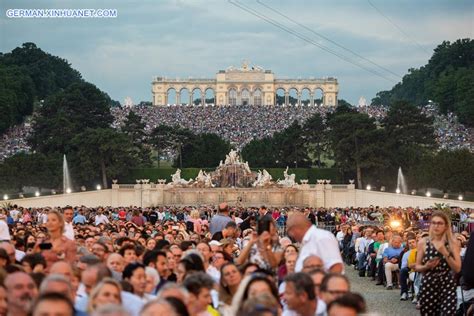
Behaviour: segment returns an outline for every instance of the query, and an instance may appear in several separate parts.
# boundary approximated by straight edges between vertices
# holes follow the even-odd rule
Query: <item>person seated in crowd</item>
[[[30,312],[32,310],[33,304],[38,295],[38,290],[34,281],[30,275],[24,272],[19,271],[8,274],[4,282],[7,294],[8,310],[8,315],[23,316],[27,316]],[[73,315],[72,309],[69,315]]]
[[[411,270],[415,267],[416,263],[416,251],[417,243],[416,238],[414,234],[410,234],[407,239],[407,246],[408,250],[404,253],[401,261],[400,270],[400,283],[401,293],[400,300],[404,301],[408,299],[408,290],[409,292],[408,286],[409,274]]]
[[[327,305],[337,298],[349,292],[350,290],[350,283],[347,277],[343,275],[335,273],[329,273],[321,280],[320,293],[320,297],[324,303],[324,307],[326,310]]]
[[[316,315],[318,301],[315,294],[313,281],[309,275],[302,272],[289,274],[285,279],[285,285],[284,298],[288,308],[289,309],[284,311],[283,316],[292,315],[291,311],[302,316],[311,316]]]
[[[60,293],[54,292],[50,292],[39,295],[35,302],[32,309],[33,311],[32,316],[53,316],[57,315],[66,316],[74,316],[74,306],[72,301],[65,295]]]
[[[190,316],[201,316],[206,315],[207,307],[212,303],[211,292],[214,286],[214,282],[212,278],[204,272],[196,272],[186,278],[183,282],[183,286],[187,289],[189,293],[188,308]]]
[[[95,286],[91,293],[88,305],[88,313],[91,314],[96,311],[100,307],[112,304],[113,305],[122,305],[122,298],[121,294],[122,290],[121,285],[115,280],[111,278],[105,278]]]
[[[400,255],[403,250],[402,243],[402,238],[398,235],[393,235],[390,246],[384,250],[383,255],[383,260],[386,282],[387,280],[387,284],[386,288],[389,290],[393,289],[392,272],[400,270],[399,269]]]
[[[268,275],[263,273],[255,273],[251,275],[244,278],[239,286],[236,294],[234,295],[229,315],[233,315],[237,313],[242,305],[243,306],[248,299],[261,295],[264,293],[271,295],[279,302],[279,297],[278,290],[276,287],[274,279]]]
[[[340,315],[349,316],[356,316],[362,314],[366,312],[366,306],[364,298],[361,295],[353,293],[348,293],[339,297],[334,300],[328,305],[327,312],[327,316],[342,316]]]
[[[122,274],[123,280],[127,282],[131,285],[132,293],[139,297],[145,302],[152,300],[154,296],[145,292],[146,286],[146,278],[145,267],[142,263],[134,262],[136,263],[131,263],[126,266]]]
[[[219,309],[222,313],[226,313],[231,306],[232,300],[238,289],[242,279],[242,275],[236,265],[232,263],[225,263],[221,268],[221,276],[219,284]]]

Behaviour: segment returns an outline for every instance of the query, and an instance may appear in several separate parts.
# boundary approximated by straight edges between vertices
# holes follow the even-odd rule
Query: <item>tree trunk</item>
[[[107,189],[107,183],[106,168],[105,163],[102,158],[101,161],[101,168],[102,178],[103,188],[106,189]]]

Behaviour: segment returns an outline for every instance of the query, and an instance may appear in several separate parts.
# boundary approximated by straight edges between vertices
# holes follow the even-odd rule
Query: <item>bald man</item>
[[[218,209],[219,213],[213,216],[210,222],[209,229],[212,235],[216,234],[215,233],[223,230],[228,222],[232,221],[231,217],[229,215],[229,208],[227,203],[223,202],[223,203],[219,204]]]
[[[297,212],[290,216],[287,222],[287,234],[297,241],[301,243],[301,248],[296,265],[295,272],[301,272],[303,268],[303,263],[306,258],[312,255],[320,258],[323,262],[325,270],[330,272],[341,273],[343,272],[343,263],[336,238],[328,231],[316,228],[302,212]]]

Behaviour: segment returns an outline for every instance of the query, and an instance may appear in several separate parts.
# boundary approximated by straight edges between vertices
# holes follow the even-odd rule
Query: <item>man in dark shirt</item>
[[[219,241],[225,238],[234,238],[235,230],[236,232],[237,227],[236,223],[232,221],[228,222],[222,231],[219,231],[213,234],[212,239],[212,240],[216,240]]]

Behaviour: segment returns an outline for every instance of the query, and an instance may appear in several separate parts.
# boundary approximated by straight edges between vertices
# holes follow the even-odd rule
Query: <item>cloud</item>
[[[163,75],[173,77],[214,77],[216,72],[231,65],[238,65],[245,59],[271,70],[280,78],[315,77],[335,76],[339,79],[341,90],[340,96],[355,103],[362,94],[369,100],[380,90],[391,88],[394,84],[299,39],[238,8],[227,1],[218,0],[104,1],[99,4],[94,0],[74,1],[70,0],[39,2],[5,0],[2,8],[54,7],[69,8],[116,8],[120,15],[115,19],[57,19],[53,20],[0,18],[1,33],[0,50],[5,53],[27,41],[35,42],[44,50],[67,59],[89,80],[119,101],[130,95],[134,100],[150,100],[152,76]],[[414,44],[413,39],[429,52],[444,40],[473,36],[472,2],[437,0],[415,2],[406,0],[394,2],[370,0],[414,39],[407,38],[365,1],[279,1],[261,0],[341,45],[402,76],[410,68],[426,64],[430,56]],[[339,47],[294,24],[251,0],[238,0],[244,4],[258,10],[349,59],[372,69],[377,68]]]

